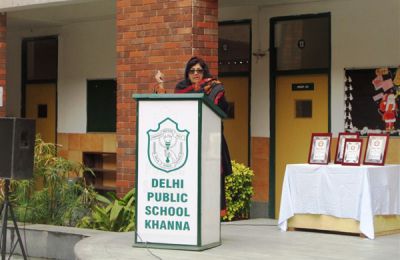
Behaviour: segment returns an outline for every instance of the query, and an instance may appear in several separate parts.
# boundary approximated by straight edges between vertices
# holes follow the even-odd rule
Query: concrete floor
[[[234,260],[245,259],[318,259],[349,259],[353,260],[362,259],[381,259],[390,260],[400,259],[400,234],[381,236],[371,240],[356,236],[309,232],[294,231],[290,232],[282,232],[278,229],[276,220],[266,219],[254,219],[229,223],[223,223],[221,228],[222,246],[199,252],[174,250],[132,248],[134,233],[109,233],[91,237],[80,241],[75,247],[76,259],[83,260],[119,259],[124,260],[138,259],[142,260],[151,259],[196,259],[215,260],[230,259]]]

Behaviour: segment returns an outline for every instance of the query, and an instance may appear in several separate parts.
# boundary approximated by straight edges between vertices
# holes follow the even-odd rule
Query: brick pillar
[[[165,86],[171,93],[177,82],[183,78],[185,64],[189,58],[195,55],[203,58],[208,64],[213,75],[217,75],[218,57],[218,0],[144,0],[140,1],[122,0],[116,0],[117,36],[117,132],[117,194],[122,195],[134,186],[135,179],[136,127],[136,104],[131,97],[133,93],[148,93],[150,88],[156,83],[154,76],[158,69],[165,74]]]
[[[6,114],[6,14],[0,14],[0,87],[3,87],[3,98],[2,102],[3,106],[0,107],[0,117],[4,117]]]

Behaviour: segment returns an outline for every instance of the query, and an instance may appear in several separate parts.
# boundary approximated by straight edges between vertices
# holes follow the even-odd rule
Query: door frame
[[[55,85],[55,116],[55,141],[57,144],[57,136],[58,116],[58,72],[57,74],[55,79],[39,80],[27,80],[27,43],[33,41],[39,40],[52,39],[57,42],[57,50],[58,48],[58,35],[50,35],[52,36],[28,37],[22,39],[21,46],[21,98],[20,96],[21,104],[21,109],[20,113],[22,118],[26,117],[26,91],[27,85],[32,84],[36,84],[51,83]],[[56,70],[58,71],[58,50],[57,53],[57,66]]]
[[[248,138],[247,136],[248,144],[248,149],[247,154],[248,166],[251,167],[251,86],[252,64],[252,20],[250,19],[244,19],[242,20],[230,20],[218,22],[218,26],[223,25],[241,24],[245,24],[249,25],[250,32],[249,47],[250,45],[249,52],[249,72],[239,72],[219,73],[218,71],[218,77],[224,77],[243,76],[247,76],[248,80],[248,120],[247,124],[248,130]]]
[[[319,14],[310,14],[289,16],[275,17],[270,19],[269,51],[270,55],[269,64],[269,68],[270,78],[269,82],[270,88],[270,159],[269,170],[270,174],[269,179],[269,192],[268,213],[268,217],[275,218],[277,215],[275,211],[275,198],[276,200],[275,191],[276,193],[275,184],[276,178],[275,167],[276,155],[275,157],[276,149],[276,79],[278,76],[291,75],[318,74],[326,74],[328,78],[328,131],[331,132],[331,53],[331,13],[321,13]],[[275,24],[278,22],[292,20],[317,18],[320,17],[327,17],[329,20],[329,68],[309,69],[293,70],[277,71],[277,59],[276,50],[274,46],[275,38]]]

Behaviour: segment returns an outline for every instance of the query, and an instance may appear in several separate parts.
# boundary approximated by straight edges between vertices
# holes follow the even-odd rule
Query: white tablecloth
[[[360,221],[360,231],[370,239],[374,239],[374,225],[373,220],[375,215],[400,215],[400,165],[372,166],[345,166],[332,164],[326,165],[294,164],[287,165],[284,179],[280,209],[280,214],[278,223],[281,230],[287,231],[287,220],[296,214],[321,214],[334,216],[340,218],[350,218]]]

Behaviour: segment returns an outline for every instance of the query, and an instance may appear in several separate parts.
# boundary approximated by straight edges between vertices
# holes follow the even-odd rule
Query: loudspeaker
[[[0,118],[0,178],[17,179],[28,179],[33,177],[33,170],[35,135],[35,120],[22,118]]]

